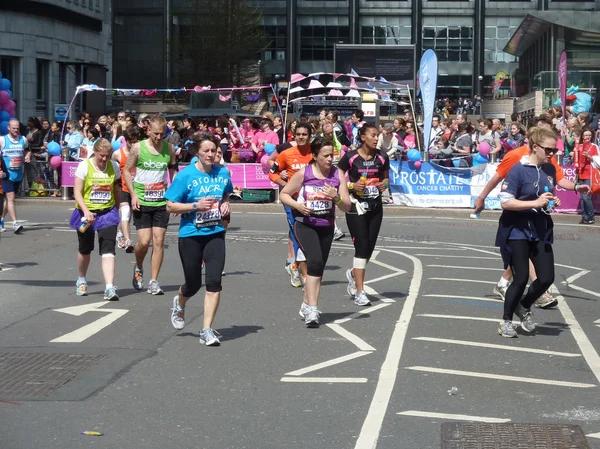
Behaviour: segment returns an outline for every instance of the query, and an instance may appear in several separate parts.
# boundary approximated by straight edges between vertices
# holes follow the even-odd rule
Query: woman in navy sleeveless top
[[[306,258],[307,270],[304,298],[299,314],[305,321],[306,327],[319,327],[318,303],[321,281],[333,239],[336,204],[344,212],[349,211],[351,205],[344,175],[339,169],[333,166],[333,142],[325,138],[317,138],[311,144],[311,151],[313,155],[313,161],[294,175],[280,193],[281,202],[293,209],[295,220],[293,231]]]

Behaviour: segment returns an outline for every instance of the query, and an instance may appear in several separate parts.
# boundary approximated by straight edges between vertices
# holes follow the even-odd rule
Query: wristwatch
[[[194,211],[194,212],[198,210],[198,205],[196,202],[192,204],[192,211]]]

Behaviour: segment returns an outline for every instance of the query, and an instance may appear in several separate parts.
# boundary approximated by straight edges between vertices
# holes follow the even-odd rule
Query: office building
[[[263,81],[270,82],[288,78],[291,73],[302,72],[334,71],[334,43],[363,44],[416,45],[417,60],[425,49],[434,48],[440,61],[439,68],[438,96],[461,97],[490,94],[496,73],[514,74],[519,65],[518,54],[506,52],[505,48],[527,15],[541,11],[550,11],[576,20],[591,11],[600,10],[600,1],[579,1],[535,0],[529,1],[473,0],[462,1],[410,0],[383,1],[375,0],[256,0],[250,2],[263,7],[263,25],[271,41],[270,47],[259,56]],[[185,0],[131,0],[116,4],[115,19],[115,83],[134,88],[136,71],[127,70],[126,60],[142,68],[147,85],[141,87],[176,86],[178,78],[173,49],[177,46],[179,24],[185,23]],[[500,96],[509,96],[511,84],[507,79],[500,90]],[[532,59],[539,57],[533,50]]]
[[[13,98],[17,104],[16,116],[24,123],[29,116],[53,118],[54,105],[69,103],[77,85],[88,83],[106,86],[107,80],[111,80],[112,57],[111,32],[111,0],[19,0],[3,3],[0,19],[0,71],[12,84]],[[103,93],[91,93],[76,104],[79,109],[83,108],[94,114],[104,113],[105,97]]]

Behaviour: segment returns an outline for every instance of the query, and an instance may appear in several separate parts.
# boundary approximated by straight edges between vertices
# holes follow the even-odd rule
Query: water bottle
[[[363,172],[360,178],[359,177],[359,182],[361,182],[366,183],[367,179],[367,172]],[[362,196],[364,192],[365,191],[361,192],[355,191],[357,192],[355,192],[357,196]]]
[[[555,206],[554,201],[553,199],[550,199],[546,207],[547,210],[549,211],[553,210]],[[549,192],[550,191],[548,186],[545,186],[544,190],[545,192]]]
[[[84,233],[86,232],[91,225],[92,223],[84,217],[82,217],[80,226],[78,229],[79,232]],[[94,217],[96,217],[96,215],[94,212]]]
[[[472,219],[476,219],[480,218],[481,213],[479,212],[471,214],[470,214],[469,218]]]

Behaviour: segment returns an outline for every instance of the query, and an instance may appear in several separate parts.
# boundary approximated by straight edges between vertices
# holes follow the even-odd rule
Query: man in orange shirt
[[[529,155],[531,151],[529,145],[524,145],[508,152],[501,162],[498,166],[494,175],[487,184],[479,196],[475,200],[474,211],[476,214],[482,211],[485,207],[485,199],[491,192],[508,174],[511,168],[525,156]],[[589,186],[583,185],[576,185],[571,181],[565,177],[564,173],[553,156],[550,161],[556,169],[556,180],[558,185],[565,190],[571,190],[585,193],[589,190]],[[493,292],[498,295],[504,300],[505,294],[512,276],[512,270],[510,266],[505,266],[505,271]],[[542,308],[548,308],[556,306],[558,302],[548,291],[535,302],[536,306]],[[536,280],[535,270],[530,260],[530,276],[532,280]]]
[[[288,181],[298,171],[310,163],[313,158],[310,146],[311,129],[309,125],[305,123],[300,123],[296,126],[295,133],[295,139],[296,145],[281,152],[272,166],[269,175],[270,180],[283,188],[288,182],[281,177],[281,172],[286,171]],[[301,287],[303,278],[306,277],[307,271],[304,255],[300,249],[293,232],[293,227],[295,219],[292,213],[292,209],[284,205],[290,230],[289,233],[289,238],[293,246],[293,258],[288,258],[286,262],[286,270],[291,277],[291,284],[295,287]],[[302,273],[302,278],[298,268],[299,262]]]

